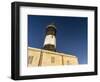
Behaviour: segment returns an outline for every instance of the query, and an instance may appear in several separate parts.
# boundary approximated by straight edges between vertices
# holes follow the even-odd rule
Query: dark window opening
[[[70,65],[70,63],[71,62],[67,61],[67,65]]]
[[[55,57],[51,57],[51,63],[55,63]]]

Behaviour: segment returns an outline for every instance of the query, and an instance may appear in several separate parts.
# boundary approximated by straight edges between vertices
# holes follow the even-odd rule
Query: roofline
[[[39,51],[43,51],[47,53],[53,53],[54,55],[54,53],[65,56],[69,56],[77,58],[76,56],[65,53],[54,52],[52,51],[42,49],[30,47],[27,48],[32,49]]]

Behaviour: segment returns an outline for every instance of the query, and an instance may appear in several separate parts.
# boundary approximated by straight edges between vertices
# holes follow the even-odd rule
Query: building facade
[[[78,58],[75,56],[68,54],[67,54],[56,52],[51,51],[47,50],[34,48],[28,47],[28,67],[39,66],[51,66],[66,65],[77,65],[78,63]]]

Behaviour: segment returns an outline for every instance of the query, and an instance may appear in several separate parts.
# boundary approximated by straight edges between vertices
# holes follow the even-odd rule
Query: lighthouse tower
[[[56,28],[54,24],[51,24],[47,26],[46,31],[46,35],[44,43],[44,47],[43,47],[45,50],[56,51]]]

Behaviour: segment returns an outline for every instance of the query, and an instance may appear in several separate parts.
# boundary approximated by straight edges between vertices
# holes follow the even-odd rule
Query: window
[[[67,65],[70,65],[69,59],[67,62]]]
[[[55,63],[55,57],[51,57],[51,63]]]
[[[35,56],[29,56],[28,59],[28,64],[32,64],[33,58]]]

